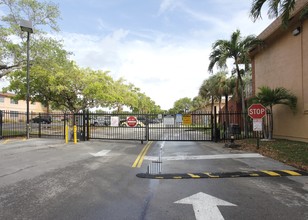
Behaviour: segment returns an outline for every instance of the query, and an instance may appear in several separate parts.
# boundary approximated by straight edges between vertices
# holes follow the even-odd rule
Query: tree
[[[272,140],[273,128],[273,124],[274,126],[273,119],[273,106],[279,104],[287,105],[294,113],[296,111],[297,99],[298,98],[294,95],[288,90],[282,87],[278,87],[274,89],[272,89],[267,86],[263,86],[259,88],[259,93],[258,91],[257,95],[251,100],[256,103],[260,103],[267,107],[271,116],[270,118],[269,125],[269,134],[268,138]]]
[[[202,84],[199,89],[199,96],[200,96],[205,100],[209,100],[211,104],[211,111],[213,111],[214,107],[214,101],[217,100],[215,92],[215,83],[213,81],[213,76],[212,76],[208,79],[204,80]]]
[[[49,111],[49,105],[52,99],[55,95],[52,91],[52,86],[58,74],[65,73],[65,69],[70,65],[71,61],[68,60],[69,53],[63,49],[63,45],[59,42],[50,38],[43,38],[39,41],[35,42],[35,47],[39,47],[41,51],[37,55],[35,60],[32,61],[31,69],[30,86],[30,101],[33,102],[38,101],[46,106]],[[21,99],[25,100],[27,95],[26,86],[26,73],[25,68],[23,69],[17,70],[11,73],[8,77],[10,81],[10,85],[2,90],[6,91],[13,91],[16,95],[16,99]]]
[[[221,79],[220,84],[220,91],[223,97],[224,96],[225,98],[225,111],[228,112],[229,110],[229,96],[234,94],[234,92],[236,85],[236,79],[232,76],[228,78],[225,77]]]
[[[253,35],[250,35],[246,37],[241,37],[240,31],[236,29],[236,31],[232,33],[230,40],[218,40],[214,43],[212,47],[212,51],[210,55],[210,63],[208,69],[211,73],[216,64],[219,68],[225,69],[227,67],[226,63],[228,58],[233,59],[235,67],[232,72],[236,74],[237,78],[236,85],[235,97],[237,102],[240,102],[239,94],[241,90],[241,97],[242,111],[246,113],[246,109],[244,93],[244,86],[242,78],[246,71],[250,70],[250,63],[251,61],[249,55],[249,50],[257,45],[261,45],[263,43]],[[246,132],[246,121],[244,118],[244,129]],[[244,65],[244,69],[240,69],[240,65]]]
[[[200,96],[202,95],[197,95],[199,96],[194,97],[192,101],[192,106],[193,110],[196,110],[201,109],[205,107],[209,100],[202,97]]]
[[[26,48],[26,33],[22,32],[19,25],[21,19],[30,20],[32,23],[35,33],[31,39],[30,44],[31,53],[34,50],[39,50],[39,48],[32,46],[32,42],[40,41],[44,33],[43,28],[50,27],[54,31],[59,31],[56,21],[60,14],[58,6],[50,2],[39,2],[35,0],[0,0],[0,5],[4,6],[9,13],[5,15],[1,16],[0,23],[0,79],[11,72],[22,68],[26,63]],[[34,55],[31,55],[31,59],[35,59]]]
[[[255,21],[259,18],[261,17],[261,11],[263,7],[263,5],[267,2],[269,7],[268,10],[268,14],[269,18],[272,18],[277,17],[281,15],[282,20],[282,24],[286,27],[288,25],[291,13],[293,12],[296,2],[296,0],[253,0],[252,6],[250,11],[250,15],[253,19]],[[303,19],[308,16],[308,6],[305,6],[301,12],[300,19]]]
[[[177,113],[185,113],[191,110],[192,104],[192,100],[190,98],[186,97],[184,98],[182,98],[176,101],[175,102],[173,108],[174,112]]]
[[[226,69],[227,59],[233,59],[235,66],[233,72],[235,72],[237,77],[236,86],[236,96],[238,99],[239,93],[239,87],[243,88],[243,84],[242,77],[246,71],[250,68],[250,63],[251,61],[249,55],[249,50],[255,46],[262,43],[261,41],[257,39],[254,35],[250,35],[246,37],[241,37],[240,31],[236,29],[236,31],[232,33],[230,40],[218,40],[214,43],[212,47],[212,51],[210,55],[210,63],[208,69],[212,73],[215,65],[222,69]],[[245,111],[244,101],[244,97],[242,95],[242,110]],[[240,64],[244,64],[244,69],[240,69]]]

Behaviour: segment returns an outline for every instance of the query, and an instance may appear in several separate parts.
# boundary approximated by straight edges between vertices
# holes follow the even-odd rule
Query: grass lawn
[[[257,149],[257,139],[246,139],[244,140],[237,140],[236,143],[241,145],[239,149],[250,151],[257,152],[265,156],[270,157],[274,159],[302,170],[308,171],[308,143],[302,142],[293,141],[281,139],[277,139],[272,141],[260,141],[259,149]]]

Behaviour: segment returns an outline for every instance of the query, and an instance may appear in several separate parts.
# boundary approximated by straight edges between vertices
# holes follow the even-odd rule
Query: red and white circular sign
[[[128,117],[127,118],[127,122],[128,126],[133,127],[135,127],[137,124],[137,118],[134,116],[130,116]]]

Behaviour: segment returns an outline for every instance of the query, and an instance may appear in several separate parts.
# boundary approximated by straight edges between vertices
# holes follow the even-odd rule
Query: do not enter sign
[[[128,126],[133,127],[135,127],[137,123],[137,118],[133,116],[129,116],[128,118],[127,116],[127,122]]]
[[[261,104],[252,104],[248,109],[248,114],[251,118],[256,119],[262,119],[266,114],[266,108]]]

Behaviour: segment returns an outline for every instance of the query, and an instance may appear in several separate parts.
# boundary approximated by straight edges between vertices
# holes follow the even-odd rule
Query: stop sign
[[[248,114],[251,118],[256,119],[262,119],[266,114],[266,108],[261,104],[252,104],[248,109]]]
[[[127,116],[127,122],[128,126],[133,127],[135,127],[137,123],[137,118],[133,116],[129,116],[128,118]]]

